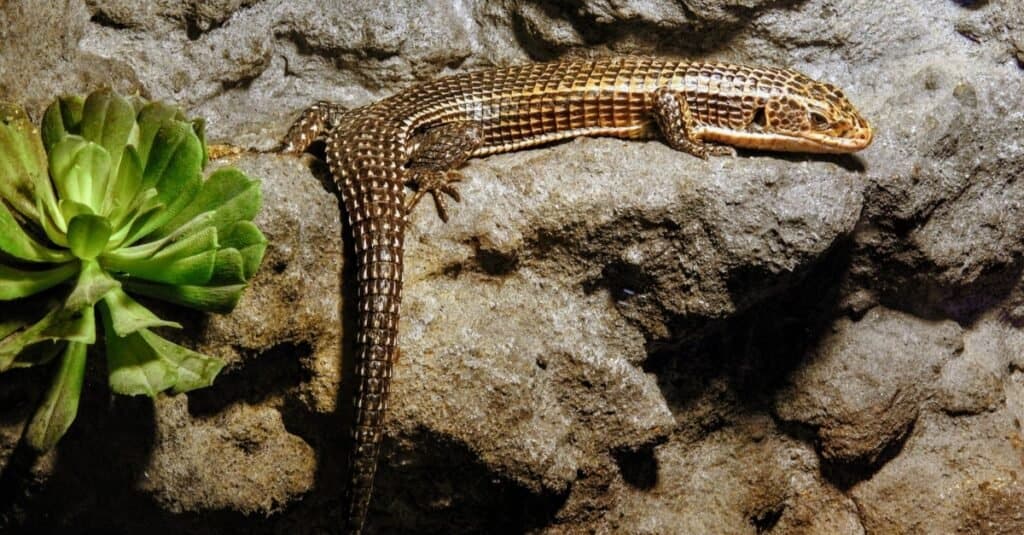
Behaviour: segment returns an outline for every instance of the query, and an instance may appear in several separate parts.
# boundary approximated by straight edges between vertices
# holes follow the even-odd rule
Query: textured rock
[[[860,512],[864,527],[871,533],[987,533],[1006,534],[1017,533],[1024,529],[1024,487],[1020,478],[1022,445],[1019,434],[1007,436],[1007,429],[1014,429],[1022,414],[1018,405],[1016,410],[965,418],[951,419],[933,416],[923,418],[901,452],[869,480],[855,486],[851,492]]]
[[[451,222],[443,225],[426,205],[416,211],[407,239],[406,294],[392,412],[368,532],[699,533],[1015,533],[1024,531],[1022,436],[1024,413],[1024,142],[1024,70],[1024,10],[1016,0],[880,2],[870,0],[532,1],[443,0],[390,2],[73,0],[58,4],[8,0],[0,4],[0,98],[24,102],[36,117],[54,95],[108,86],[175,102],[208,119],[210,138],[252,149],[272,148],[300,109],[321,98],[359,107],[418,81],[473,68],[557,57],[563,53],[639,53],[789,65],[842,86],[877,129],[875,144],[858,156],[838,158],[748,153],[703,162],[653,142],[588,139],[470,162]],[[19,370],[0,377],[0,530],[190,533],[303,533],[334,527],[345,467],[344,392],[350,330],[338,327],[352,305],[339,275],[348,247],[325,168],[313,159],[244,153],[228,162],[263,180],[265,207],[258,220],[271,243],[261,272],[233,315],[205,317],[168,308],[159,312],[187,325],[177,340],[225,358],[229,364],[212,389],[157,400],[109,398],[100,359],[91,359],[81,414],[57,451],[36,459],[16,442],[50,370]]]
[[[607,515],[589,526],[598,532],[604,531],[645,534],[680,533],[753,533],[757,532],[859,534],[863,532],[854,503],[820,478],[818,462],[811,448],[783,437],[760,435],[760,430],[771,423],[753,419],[737,423],[736,427],[714,433],[697,444],[674,442],[658,448],[654,461],[658,470],[658,481],[652,488],[620,481],[612,485],[608,492],[613,496]]]
[[[156,442],[152,456],[146,467],[147,476],[139,485],[142,491],[151,494],[162,507],[173,513],[236,509],[245,514],[274,512],[313,485],[315,462],[312,449],[298,437],[285,431],[280,413],[271,407],[253,407],[234,405],[210,418],[195,420],[188,412],[188,402],[183,395],[157,401]]]
[[[916,420],[924,402],[932,396],[932,385],[938,380],[941,370],[962,350],[961,329],[953,322],[930,322],[876,307],[858,322],[840,319],[833,327],[834,332],[822,339],[807,360],[807,364],[790,377],[791,385],[777,392],[776,413],[782,419],[815,427],[823,457],[829,461],[874,463],[884,450],[897,444],[906,434]]]

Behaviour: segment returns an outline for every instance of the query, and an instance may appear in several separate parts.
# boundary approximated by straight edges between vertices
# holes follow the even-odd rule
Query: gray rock
[[[107,86],[175,102],[208,119],[210,139],[256,150],[274,147],[298,111],[320,98],[360,106],[423,80],[479,67],[558,57],[563,52],[652,54],[786,65],[840,85],[877,129],[875,144],[854,158],[827,158],[746,153],[704,162],[652,142],[588,139],[470,162],[452,221],[443,225],[426,205],[416,211],[409,231],[401,347],[387,437],[368,532],[693,533],[1014,533],[1023,531],[1019,420],[1024,419],[1024,267],[1022,53],[1024,9],[1014,0],[877,3],[869,0],[572,2],[448,0],[397,3],[280,1],[72,1],[58,4],[0,1],[0,98],[24,103],[36,118],[54,95]],[[13,371],[0,379],[0,530],[11,530],[301,533],[335,529],[345,469],[343,346],[346,340],[343,230],[325,169],[311,159],[246,153],[225,162],[263,179],[265,207],[258,220],[271,242],[262,270],[232,315],[208,317],[161,308],[187,327],[176,339],[230,363],[212,389],[155,401],[107,397],[101,359],[92,359],[80,417],[56,453],[32,459],[16,441],[50,370]]]
[[[916,420],[923,404],[932,394],[931,386],[939,377],[943,367],[962,350],[961,329],[953,322],[933,323],[881,308],[874,308],[858,322],[840,319],[806,359],[807,364],[792,375],[789,385],[777,393],[775,411],[781,419],[813,427],[816,431],[822,456],[828,461],[874,463],[883,452],[904,437]]]
[[[964,338],[964,351],[959,357],[948,362],[937,385],[937,400],[942,410],[954,415],[971,415],[1000,410],[1006,402],[1005,388],[1008,380],[1007,370],[1012,369],[1024,351],[1024,336],[1020,331],[998,320],[986,319],[979,322]]]
[[[732,428],[711,434],[696,445],[674,441],[657,449],[658,481],[652,488],[638,487],[618,480],[609,487],[609,513],[581,527],[580,533],[588,528],[599,533],[626,532],[644,534],[680,533],[756,533],[770,531],[782,533],[825,533],[852,535],[864,533],[854,502],[820,478],[818,460],[809,446],[783,437],[760,435],[762,429],[771,423],[752,418]],[[567,508],[573,505],[571,498]]]
[[[186,396],[160,398],[156,402],[156,443],[145,469],[146,477],[139,483],[139,490],[152,496],[165,510],[174,513],[211,511],[233,509],[245,514],[267,515],[281,510],[313,486],[316,464],[314,450],[299,437],[286,432],[280,412],[272,406],[233,405],[209,418],[197,420],[189,414]]]
[[[1019,385],[1015,393],[1015,408],[971,417],[949,418],[930,413],[921,419],[900,454],[885,465],[871,479],[857,485],[851,491],[865,529],[872,533],[985,533],[1008,534],[1020,532],[1024,527],[1024,486],[1020,479],[1020,434],[1007,437],[1007,430],[1015,428],[1022,414]]]

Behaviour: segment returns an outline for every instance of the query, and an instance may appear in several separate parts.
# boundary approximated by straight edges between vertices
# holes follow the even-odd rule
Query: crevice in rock
[[[831,461],[825,458],[821,458],[821,464],[820,468],[822,477],[844,493],[848,491],[859,482],[868,480],[886,464],[900,454],[913,431],[916,421],[902,435],[889,442],[876,457],[869,459],[861,459],[847,462]]]
[[[759,513],[749,519],[757,534],[762,534],[771,533],[781,518],[785,510],[784,506],[780,504],[779,506]]]
[[[951,319],[965,327],[969,327],[988,311],[1003,304],[1012,294],[1024,274],[1024,258],[1017,257],[1010,264],[985,270],[968,285],[944,285],[935,281],[936,266],[929,266],[891,265],[879,266],[875,281],[865,282],[878,294],[880,304],[893,309],[909,313],[922,318],[934,320]]]
[[[202,28],[194,16],[185,17],[185,29],[188,40],[192,41],[196,41],[202,37],[202,35],[215,28],[212,26],[209,28]]]
[[[655,281],[653,277],[643,271],[641,266],[620,261],[615,261],[605,265],[601,272],[600,278],[584,282],[583,289],[585,293],[591,294],[600,289],[607,289],[615,301],[624,301],[649,292],[653,288]]]
[[[504,276],[512,273],[518,269],[520,262],[519,257],[511,253],[484,248],[477,239],[474,244],[475,255],[474,259],[476,264],[483,273],[493,276]]]
[[[702,330],[703,335],[695,339],[690,335],[652,351],[643,368],[656,376],[670,408],[680,421],[682,432],[699,436],[714,428],[727,426],[738,412],[769,413],[775,391],[785,385],[789,374],[805,363],[807,352],[827,331],[833,319],[840,314],[838,285],[850,261],[850,246],[844,243],[835,247],[805,273],[787,275],[775,282],[760,280],[752,287],[776,289],[763,292],[759,301],[744,312],[729,319],[708,321]],[[674,333],[694,333],[692,321],[678,317]]]
[[[100,26],[116,30],[126,30],[131,28],[129,26],[113,19],[108,14],[101,10],[93,13],[89,20],[91,22]]]
[[[790,9],[803,4],[807,0],[780,0],[753,6],[741,5],[724,6],[718,17],[700,13],[686,3],[678,4],[686,22],[677,21],[670,25],[660,24],[653,20],[625,17],[604,21],[588,11],[586,3],[579,0],[556,2],[533,0],[529,4],[537,7],[548,20],[564,21],[570,25],[586,47],[615,46],[624,42],[631,49],[643,49],[647,54],[667,53],[682,57],[693,57],[709,54],[724,48],[762,14],[775,10]],[[540,60],[553,60],[566,51],[563,44],[546,42],[542,36],[534,35],[529,29],[530,24],[522,10],[513,9],[510,14],[512,31],[519,45],[534,58]]]
[[[561,493],[534,492],[483,465],[476,454],[460,443],[422,429],[411,434],[385,440],[384,449],[376,480],[375,499],[372,503],[367,527],[376,533],[527,533],[549,525],[568,498],[568,491]],[[404,511],[403,515],[395,515],[393,511]]]
[[[629,485],[639,490],[651,490],[658,484],[658,461],[655,455],[655,444],[650,444],[634,450],[622,450],[613,452],[613,456],[624,481]]]

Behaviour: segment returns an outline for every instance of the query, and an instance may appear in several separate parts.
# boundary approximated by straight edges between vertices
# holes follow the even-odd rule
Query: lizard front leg
[[[407,167],[409,173],[408,182],[416,190],[406,203],[407,213],[411,211],[428,192],[433,198],[439,216],[443,221],[448,222],[447,207],[443,193],[458,202],[462,199],[453,183],[464,179],[457,170],[483,142],[483,133],[480,126],[473,122],[458,122],[438,126],[414,137],[410,143],[413,147]]]
[[[348,111],[346,107],[327,101],[319,101],[306,109],[292,125],[283,141],[282,152],[289,154],[298,154],[304,151],[317,140],[324,139],[325,135],[337,126]]]
[[[674,149],[688,153],[706,160],[709,155],[730,155],[735,156],[735,150],[730,146],[708,144],[702,141],[694,132],[696,124],[684,96],[665,87],[655,90],[653,108],[652,113],[668,145]]]

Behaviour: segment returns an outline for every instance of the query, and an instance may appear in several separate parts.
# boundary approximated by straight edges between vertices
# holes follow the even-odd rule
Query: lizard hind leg
[[[666,87],[662,87],[655,91],[653,108],[652,112],[660,130],[669,146],[676,150],[683,151],[703,159],[707,159],[709,155],[736,155],[734,148],[725,145],[709,144],[701,140],[694,132],[696,124],[690,109],[684,97]]]
[[[343,116],[348,112],[348,108],[328,101],[319,101],[308,108],[304,110],[297,120],[293,123],[283,141],[281,151],[287,154],[299,154],[305,151],[312,143],[323,138],[325,134],[337,126],[341,121]]]
[[[447,205],[444,194],[458,202],[462,199],[453,183],[461,181],[463,177],[456,169],[462,165],[483,142],[483,132],[479,125],[473,122],[456,122],[438,126],[414,137],[410,144],[413,148],[407,165],[409,185],[416,190],[406,203],[407,213],[411,211],[428,192],[433,198],[438,215],[443,221],[448,222]]]

